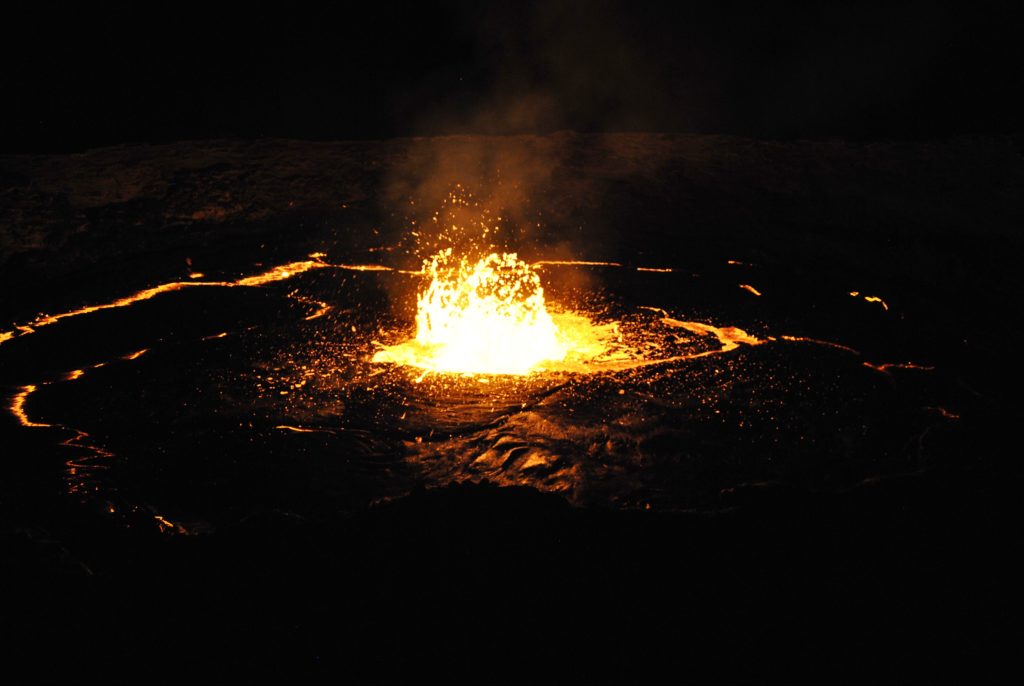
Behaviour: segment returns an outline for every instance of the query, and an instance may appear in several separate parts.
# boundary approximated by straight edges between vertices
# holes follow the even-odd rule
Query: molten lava
[[[594,325],[585,317],[570,313],[549,313],[540,279],[533,267],[520,259],[515,253],[491,253],[474,263],[464,257],[456,259],[449,247],[424,262],[423,271],[430,282],[419,292],[415,339],[396,345],[385,347],[374,355],[373,361],[410,365],[428,372],[523,375],[592,359],[605,351],[607,338],[613,333],[614,325]]]

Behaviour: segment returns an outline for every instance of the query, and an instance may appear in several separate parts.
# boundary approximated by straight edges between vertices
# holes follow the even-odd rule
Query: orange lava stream
[[[69,495],[82,494],[99,488],[88,479],[89,472],[106,469],[105,465],[91,463],[95,458],[111,458],[114,454],[92,442],[91,436],[85,431],[61,424],[51,424],[32,420],[25,407],[28,397],[39,389],[37,385],[30,384],[21,387],[11,399],[8,409],[21,426],[28,428],[50,428],[59,429],[71,433],[70,437],[60,442],[61,446],[88,451],[89,457],[73,457],[65,461],[67,489]],[[60,376],[61,381],[74,381],[85,375],[87,369],[96,369],[106,366],[108,362],[99,362],[85,369],[74,369]],[[134,361],[150,350],[143,349],[119,358],[125,361]],[[176,533],[188,533],[182,526],[162,520],[161,531],[166,530],[164,525],[169,525]],[[163,519],[157,515],[158,520]]]
[[[935,367],[933,366],[921,365],[913,363],[891,363],[875,364],[865,361],[863,365],[876,371],[883,373],[888,373],[890,369],[900,369],[926,371],[934,371]]]
[[[333,264],[322,261],[323,253],[312,253],[309,260],[297,261],[274,267],[264,272],[232,281],[176,281],[157,285],[106,303],[85,306],[72,310],[52,315],[42,314],[27,325],[15,326],[13,330],[0,332],[0,345],[17,337],[34,333],[36,329],[54,324],[64,319],[127,306],[150,299],[161,294],[196,287],[256,287],[289,279],[297,275],[314,269],[327,268],[364,272],[397,271],[389,267],[374,264],[364,265]],[[202,274],[197,272],[190,274],[190,278],[202,278]],[[321,316],[327,311],[324,310],[315,316]]]
[[[22,387],[17,394],[13,396],[9,408],[13,415],[22,426],[39,428],[52,426],[51,424],[35,422],[30,419],[25,411],[24,406],[28,396],[37,391],[37,386],[31,384]]]
[[[322,253],[314,253],[309,260],[297,261],[278,266],[256,275],[241,278],[234,281],[179,281],[161,284],[103,304],[86,306],[54,315],[41,315],[28,325],[16,326],[13,331],[0,332],[0,345],[14,338],[34,333],[39,328],[58,323],[63,320],[100,311],[129,306],[165,293],[192,287],[255,287],[287,279],[312,269],[328,267],[364,271],[379,271],[389,269],[378,265],[332,265],[321,261]],[[9,409],[19,424],[25,427],[42,428],[55,426],[47,423],[33,421],[25,411],[27,398],[39,388],[35,385],[24,385],[10,400]],[[106,452],[99,448],[80,445],[77,441],[88,436],[79,430],[69,429],[77,434],[63,444],[75,447],[86,447],[99,455]],[[80,378],[86,373],[86,369],[74,369],[63,375],[60,380],[72,381]],[[120,357],[127,361],[135,360],[150,351],[148,347]],[[329,308],[328,304],[318,302],[320,309],[307,319],[313,319],[323,315]],[[221,338],[227,336],[227,331],[203,339]],[[100,362],[89,368],[98,368],[104,366],[106,362]],[[192,273],[191,278],[202,277],[200,273]]]
[[[860,355],[860,352],[855,349],[845,345],[829,341],[805,337],[785,335],[779,337],[783,340],[791,342],[803,342],[835,348],[848,352],[855,355]]]
[[[547,265],[558,266],[597,266],[622,267],[621,263],[614,262],[594,261],[555,260],[542,260],[531,263],[534,267]]]
[[[0,344],[20,335],[26,335],[39,328],[57,323],[61,320],[105,310],[129,306],[139,302],[151,299],[159,294],[195,287],[253,287],[284,280],[301,273],[314,269],[334,266],[317,259],[298,261],[278,266],[259,274],[232,281],[177,281],[158,285],[106,303],[86,306],[54,315],[41,314],[27,326],[15,327],[15,331],[0,332]],[[339,266],[336,268],[352,268],[345,266]]]
[[[885,363],[877,364],[867,361],[863,361],[863,366],[879,372],[888,374],[890,369],[898,369],[924,371],[933,371],[937,368],[933,366],[919,364],[910,362],[902,363]],[[791,342],[805,342],[839,349],[857,356],[861,355],[860,351],[841,344],[812,338],[783,335],[780,339]]]

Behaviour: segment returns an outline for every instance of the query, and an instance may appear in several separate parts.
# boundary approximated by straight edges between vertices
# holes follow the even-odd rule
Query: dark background
[[[872,9],[859,2],[765,3],[755,9],[736,2],[637,3],[620,0],[479,3],[457,0],[412,3],[385,1],[310,7],[293,4],[223,8],[177,3],[154,5],[102,3],[72,10],[52,2],[4,10],[0,32],[6,124],[0,135],[0,152],[66,152],[113,144],[227,137],[253,138],[360,139],[430,134],[577,131],[660,131],[732,134],[762,138],[921,139],[1019,130],[1024,108],[1017,100],[1022,50],[1009,4],[894,2]]]

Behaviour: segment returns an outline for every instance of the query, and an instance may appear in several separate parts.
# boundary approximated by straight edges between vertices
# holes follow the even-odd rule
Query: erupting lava
[[[373,361],[406,364],[429,372],[523,375],[568,363],[580,363],[599,355],[607,349],[605,342],[615,325],[594,326],[586,317],[569,313],[548,312],[539,275],[514,253],[492,253],[473,263],[465,257],[455,259],[449,247],[424,262],[424,272],[430,283],[419,292],[416,337],[401,344],[385,347],[374,355]]]

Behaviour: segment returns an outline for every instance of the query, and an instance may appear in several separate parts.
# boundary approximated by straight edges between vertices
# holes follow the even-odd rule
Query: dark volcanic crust
[[[73,156],[0,156],[0,332],[44,312],[99,302],[207,267],[250,274],[254,263],[278,264],[329,244],[354,257],[407,266],[414,254],[368,250],[397,245],[456,181],[478,190],[488,204],[508,215],[518,246],[533,258],[615,259],[629,265],[672,264],[684,277],[727,259],[757,264],[785,303],[786,276],[843,298],[853,287],[896,296],[890,313],[865,313],[867,345],[923,355],[975,403],[949,434],[930,433],[940,457],[915,474],[865,481],[837,492],[813,492],[777,483],[746,483],[724,490],[714,511],[672,513],[572,508],[558,495],[485,483],[433,488],[356,512],[310,519],[268,508],[213,534],[159,536],[148,513],[111,523],[108,513],[82,508],[59,491],[68,446],[41,451],[9,416],[0,428],[5,460],[0,488],[0,582],[27,605],[9,613],[3,646],[19,659],[44,653],[35,670],[62,663],[77,675],[217,665],[227,673],[309,669],[385,681],[394,669],[454,664],[473,675],[484,654],[527,666],[537,654],[568,665],[574,674],[632,673],[669,655],[682,675],[693,659],[760,672],[763,664],[826,665],[815,677],[861,671],[876,677],[890,659],[944,673],[950,659],[974,669],[992,667],[1016,635],[1001,629],[1019,614],[1018,457],[1008,449],[1021,418],[1012,379],[1021,342],[1021,228],[1024,224],[1024,137],[971,137],[924,143],[761,142],[727,137],[639,134],[595,136],[564,133],[541,137],[459,137],[348,143],[278,141],[189,143],[111,148]],[[22,353],[20,365],[0,357],[0,378],[16,379],[41,361]],[[647,446],[671,458],[680,442],[672,434]],[[808,313],[829,301],[802,293]],[[879,388],[899,387],[881,375],[871,377]]]
[[[562,133],[545,136],[466,136],[362,142],[216,141],[107,148],[74,155],[0,156],[0,266],[6,275],[45,261],[51,271],[153,251],[154,237],[177,245],[202,244],[228,224],[305,224],[350,218],[349,208],[386,230],[399,204],[424,190],[424,181],[481,185],[498,169],[522,189],[531,208],[552,225],[577,225],[600,236],[624,212],[641,237],[669,229],[682,234],[675,248],[686,251],[688,242],[729,231],[738,251],[769,256],[798,250],[821,259],[865,253],[875,269],[892,267],[935,280],[937,266],[910,259],[919,250],[986,238],[1016,246],[1024,215],[1018,192],[1024,183],[1024,137],[976,137],[921,143],[769,142],[722,136],[643,134],[590,135]],[[619,246],[587,245],[594,258]]]
[[[353,259],[367,260],[367,248],[402,245],[415,221],[423,225],[454,183],[462,183],[512,222],[517,246],[529,257],[565,257],[694,267],[729,258],[825,280],[842,273],[838,288],[872,288],[901,294],[903,307],[918,313],[935,335],[962,339],[963,348],[946,352],[968,368],[1009,356],[1023,343],[1019,326],[1024,288],[1018,266],[1024,222],[1024,137],[977,136],[915,143],[775,142],[701,135],[559,133],[546,136],[461,136],[360,142],[216,141],[108,148],[75,155],[0,156],[0,321],[6,329],[39,313],[108,299],[162,280],[179,278],[209,262],[250,270],[253,262],[305,254],[327,243],[351,247]],[[384,263],[415,266],[418,258],[406,250],[377,254]],[[984,369],[969,372],[973,384],[986,386]]]

